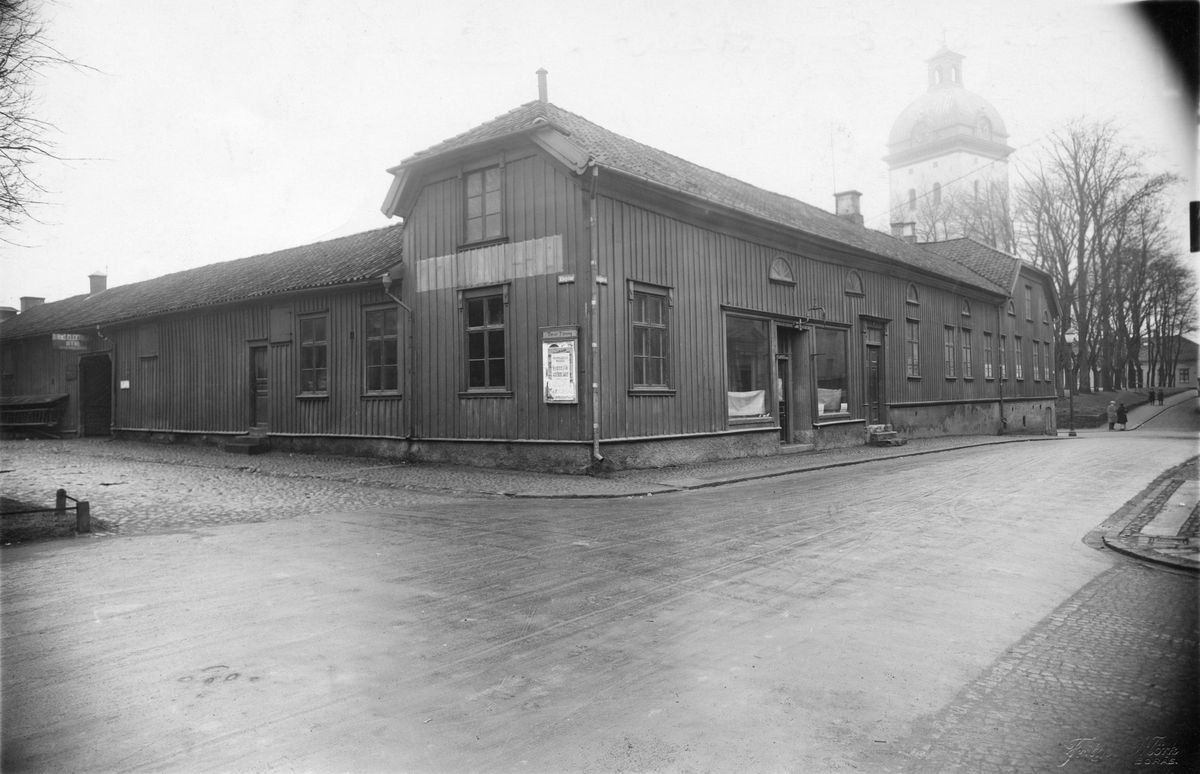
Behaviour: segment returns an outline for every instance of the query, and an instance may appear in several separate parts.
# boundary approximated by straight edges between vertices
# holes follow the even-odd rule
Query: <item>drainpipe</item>
[[[405,437],[411,441],[413,434],[413,403],[414,397],[412,389],[413,361],[414,354],[413,341],[414,315],[413,310],[399,298],[391,293],[390,289],[393,282],[389,272],[381,275],[381,281],[386,295],[406,311],[408,318],[407,330],[405,382],[404,388],[405,402]]]
[[[999,408],[1000,422],[999,435],[1004,435],[1006,430],[1007,420],[1004,413],[1004,404],[1003,387],[1004,381],[1003,377],[1006,364],[1002,361],[1000,364],[1000,373],[996,374],[999,396]],[[998,338],[1001,334],[1001,324],[1005,318],[1004,302],[997,305],[997,322],[996,331]]]
[[[592,412],[592,454],[594,462],[602,462],[604,458],[600,451],[600,421],[601,399],[599,366],[600,360],[598,345],[599,331],[598,308],[599,291],[598,258],[599,247],[596,208],[596,191],[599,169],[592,160],[591,165],[592,182],[589,200],[589,216],[588,220],[589,240],[589,277],[591,289],[591,299],[586,311],[589,323],[590,339],[590,357]]]

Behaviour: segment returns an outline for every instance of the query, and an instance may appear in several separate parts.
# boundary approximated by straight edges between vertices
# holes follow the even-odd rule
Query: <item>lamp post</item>
[[[1069,437],[1077,437],[1074,421],[1074,415],[1073,400],[1075,384],[1071,382],[1068,390],[1069,400]],[[1075,372],[1075,366],[1079,350],[1078,339],[1073,335],[1067,334],[1071,336],[1069,343],[1071,356],[1070,365],[1068,373],[1068,380]]]

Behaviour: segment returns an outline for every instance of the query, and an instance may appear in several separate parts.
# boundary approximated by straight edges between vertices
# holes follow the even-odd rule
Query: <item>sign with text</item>
[[[578,350],[578,328],[573,325],[541,329],[542,345],[543,385],[544,403],[573,404],[578,403],[577,364]]]
[[[52,333],[52,348],[65,350],[84,351],[92,348],[93,341],[91,336],[87,334],[61,333]]]

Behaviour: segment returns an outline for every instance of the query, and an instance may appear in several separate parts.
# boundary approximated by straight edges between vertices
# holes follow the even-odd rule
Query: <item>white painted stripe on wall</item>
[[[554,235],[547,237],[509,244],[503,244],[420,260],[416,266],[417,292],[500,283],[512,279],[558,273],[563,269],[562,235]]]

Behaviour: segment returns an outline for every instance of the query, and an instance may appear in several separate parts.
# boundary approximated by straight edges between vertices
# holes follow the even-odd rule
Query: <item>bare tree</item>
[[[38,72],[46,67],[61,64],[76,65],[52,48],[45,39],[45,28],[40,19],[40,4],[31,0],[0,0],[0,241],[13,243],[3,232],[10,231],[31,215],[31,207],[39,202],[44,190],[31,173],[32,166],[38,159],[55,158],[53,144],[46,138],[51,126],[34,115],[36,104],[35,86]]]

